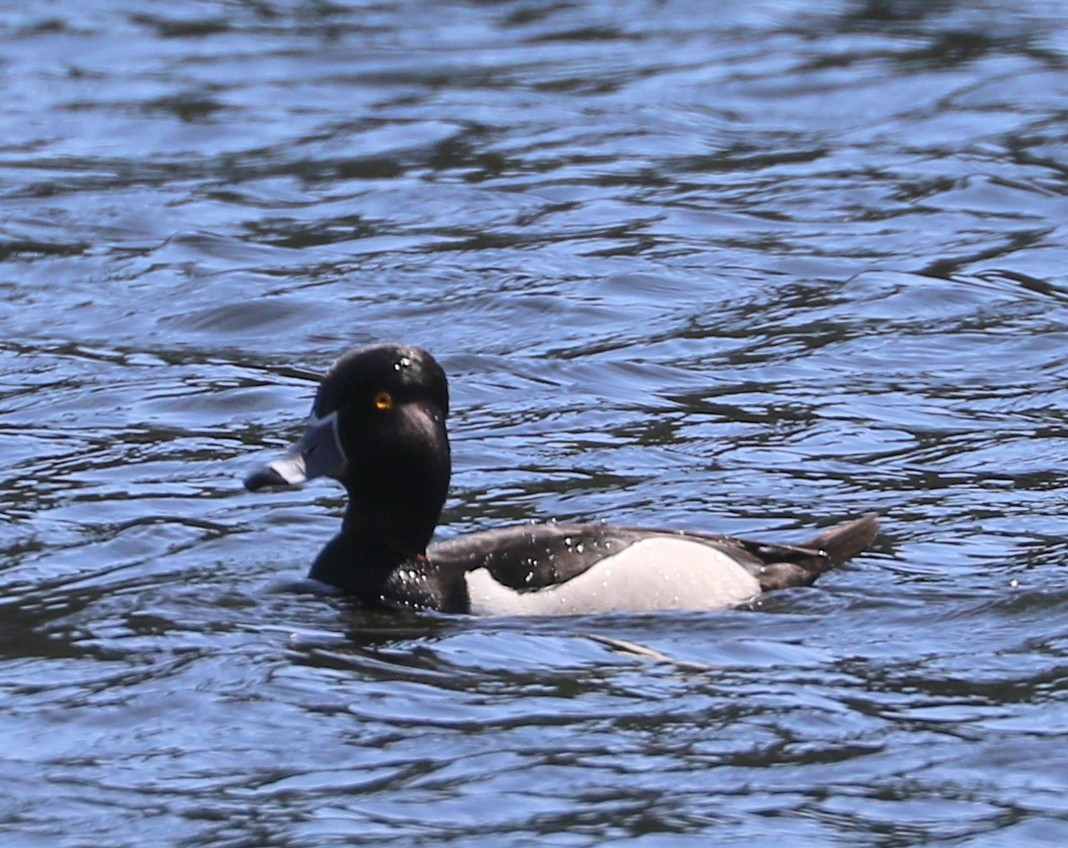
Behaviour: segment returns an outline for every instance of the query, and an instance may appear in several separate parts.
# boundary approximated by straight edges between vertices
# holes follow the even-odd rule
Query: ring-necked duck
[[[606,611],[691,610],[723,608],[745,603],[766,590],[812,584],[821,573],[866,549],[878,529],[874,514],[827,530],[799,546],[770,544],[696,532],[636,528],[599,524],[523,525],[473,534],[431,545],[430,541],[446,497],[451,468],[445,421],[449,410],[447,379],[442,368],[427,351],[411,346],[379,345],[348,351],[331,366],[319,386],[306,432],[291,452],[248,475],[246,489],[297,485],[315,477],[330,475],[346,487],[349,501],[341,529],[316,558],[309,575],[374,606],[482,614],[571,614]]]

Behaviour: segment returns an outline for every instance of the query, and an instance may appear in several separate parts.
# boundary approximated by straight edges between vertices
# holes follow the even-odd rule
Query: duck
[[[321,476],[337,479],[348,493],[340,531],[325,545],[312,564],[307,577],[368,607],[494,616],[578,615],[615,612],[700,611],[740,607],[768,592],[812,584],[821,574],[868,549],[879,528],[874,512],[829,528],[797,545],[753,541],[699,531],[637,527],[607,523],[553,523],[514,525],[432,542],[448,492],[452,459],[446,425],[450,408],[447,374],[430,353],[420,347],[400,344],[377,344],[348,350],[331,365],[320,382],[303,436],[287,453],[253,470],[243,481],[249,492],[294,487]]]

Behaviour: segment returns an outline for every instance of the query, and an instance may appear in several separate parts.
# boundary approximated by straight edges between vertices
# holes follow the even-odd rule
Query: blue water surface
[[[1068,238],[1068,14],[1062,2],[870,0],[385,2],[26,0],[0,14],[0,322],[0,835],[18,846],[635,846],[1047,846],[1068,840]],[[291,590],[337,525],[342,492],[329,482],[258,497],[242,491],[241,476],[299,434],[320,372],[348,346],[402,340],[432,349],[451,375],[454,476],[440,537],[525,521],[605,519],[799,541],[819,527],[876,509],[885,528],[873,550],[807,588],[772,594],[749,609],[702,613],[490,620],[361,611],[341,600]]]

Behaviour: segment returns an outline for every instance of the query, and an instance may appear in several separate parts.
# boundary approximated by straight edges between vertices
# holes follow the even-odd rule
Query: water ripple
[[[0,484],[0,708],[4,733],[0,822],[28,844],[234,846],[643,843],[1057,844],[1065,835],[1064,717],[1066,326],[1063,80],[1067,22],[1060,3],[857,2],[585,3],[141,4],[23,4],[1,25],[8,125],[1,147],[0,434],[8,473]],[[818,524],[877,508],[886,528],[873,550],[807,589],[770,595],[749,609],[708,614],[485,621],[365,612],[295,582],[336,526],[342,495],[328,484],[251,499],[238,485],[248,466],[297,437],[319,374],[345,347],[390,338],[430,346],[452,376],[454,478],[441,535],[517,521],[609,518],[797,540]]]

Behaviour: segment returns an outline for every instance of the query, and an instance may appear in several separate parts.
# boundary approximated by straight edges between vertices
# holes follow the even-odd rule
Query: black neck
[[[450,473],[448,442],[441,419],[413,406],[399,422],[402,439],[394,440],[383,437],[372,450],[361,444],[348,445],[346,452],[352,470],[340,479],[347,491],[348,501],[341,532],[326,546],[312,566],[310,576],[372,603],[381,604],[385,585],[398,566],[424,558],[446,498]]]
[[[309,574],[311,578],[327,583],[367,601],[379,603],[384,586],[390,575],[398,566],[424,556],[437,522],[440,505],[420,510],[415,503],[406,509],[384,510],[362,506],[350,491],[350,498],[340,533],[329,542],[316,559]]]
[[[347,526],[325,546],[314,562],[309,573],[310,578],[331,585],[372,605],[381,605],[385,585],[391,573],[399,566],[413,557],[398,549],[385,545],[366,536],[350,532]]]

